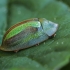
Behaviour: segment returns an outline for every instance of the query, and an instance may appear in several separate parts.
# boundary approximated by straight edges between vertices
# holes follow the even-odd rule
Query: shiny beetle
[[[9,29],[8,29],[3,38],[2,44],[0,48],[1,50],[6,51],[15,51],[16,52],[22,49],[24,49],[32,46],[40,43],[44,41],[53,36],[54,36],[54,35],[58,28],[58,24],[52,22],[47,20],[44,18],[35,18],[27,20],[26,20],[17,24],[16,24]]]

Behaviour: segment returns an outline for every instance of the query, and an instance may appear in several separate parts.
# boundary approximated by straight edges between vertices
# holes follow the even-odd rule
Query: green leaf
[[[7,11],[8,13],[7,6],[7,0],[4,0],[0,1],[0,45],[2,43],[2,39],[5,32],[6,27],[7,23]]]
[[[49,20],[59,24],[59,27],[55,37],[44,42],[38,45],[31,48],[25,49],[20,51],[16,53],[12,52],[8,52],[0,51],[0,62],[1,62],[0,66],[0,70],[3,70],[3,65],[5,69],[12,68],[12,70],[17,70],[21,67],[23,68],[21,69],[24,70],[35,70],[39,69],[46,70],[44,69],[49,70],[57,70],[61,68],[67,64],[69,63],[70,53],[70,14],[69,7],[62,2],[61,1],[49,0],[10,0],[9,5],[9,9],[8,7],[10,13],[9,18],[8,17],[9,22],[7,26],[7,29],[13,25],[26,19],[37,17],[40,18],[45,18]],[[38,63],[39,67],[37,69],[36,66]],[[33,64],[28,64],[30,62]],[[24,68],[21,66],[25,65],[24,66]],[[2,25],[0,28],[3,27]],[[17,68],[18,66],[18,69]],[[27,68],[28,67],[30,68]]]
[[[0,68],[3,70],[5,70],[7,68],[9,70],[14,70],[12,69],[17,70],[21,70],[19,69],[24,70],[40,70],[38,69],[42,70],[46,70],[43,66],[35,61],[30,59],[26,57],[18,57],[12,56],[14,57],[11,56],[7,56],[9,57],[4,57],[0,58],[0,63],[3,65],[0,65]],[[5,61],[4,62],[4,60],[5,60]]]
[[[58,1],[63,1],[65,3],[69,6],[70,6],[70,0],[60,0]]]

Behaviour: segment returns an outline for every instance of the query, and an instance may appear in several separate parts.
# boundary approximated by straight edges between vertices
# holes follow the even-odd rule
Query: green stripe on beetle
[[[13,26],[9,29],[8,30],[5,34],[3,40],[2,44],[0,48],[1,50],[6,51],[16,51],[27,48],[42,42],[46,40],[50,37],[54,35],[57,30],[58,26],[58,24],[52,22],[47,20],[44,18],[38,18],[40,19],[36,18],[34,18],[32,19],[26,20],[17,24]]]
[[[10,38],[19,33],[26,28],[30,26],[35,27],[40,27],[40,22],[38,21],[32,21],[28,22],[25,24],[20,25],[15,28],[12,29],[6,36],[4,40],[5,42],[5,40]]]

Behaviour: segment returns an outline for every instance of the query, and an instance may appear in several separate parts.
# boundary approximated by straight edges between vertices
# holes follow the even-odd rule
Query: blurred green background
[[[11,27],[13,25],[26,19],[35,18],[46,18],[46,19],[54,22],[59,24],[59,27],[55,37],[52,39],[50,39],[39,45],[28,49],[22,50],[16,53],[14,52],[10,52],[0,51],[0,70],[70,70],[70,0],[0,0],[0,45],[2,42],[2,40],[5,33],[7,29]]]

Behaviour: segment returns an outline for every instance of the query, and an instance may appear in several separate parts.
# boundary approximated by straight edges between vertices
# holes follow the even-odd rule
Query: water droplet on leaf
[[[64,44],[64,42],[60,43],[63,44]]]
[[[56,20],[56,18],[53,19]]]
[[[21,13],[21,11],[18,11],[19,16]]]
[[[45,41],[44,44],[45,46]]]
[[[57,43],[58,45],[58,42]]]

